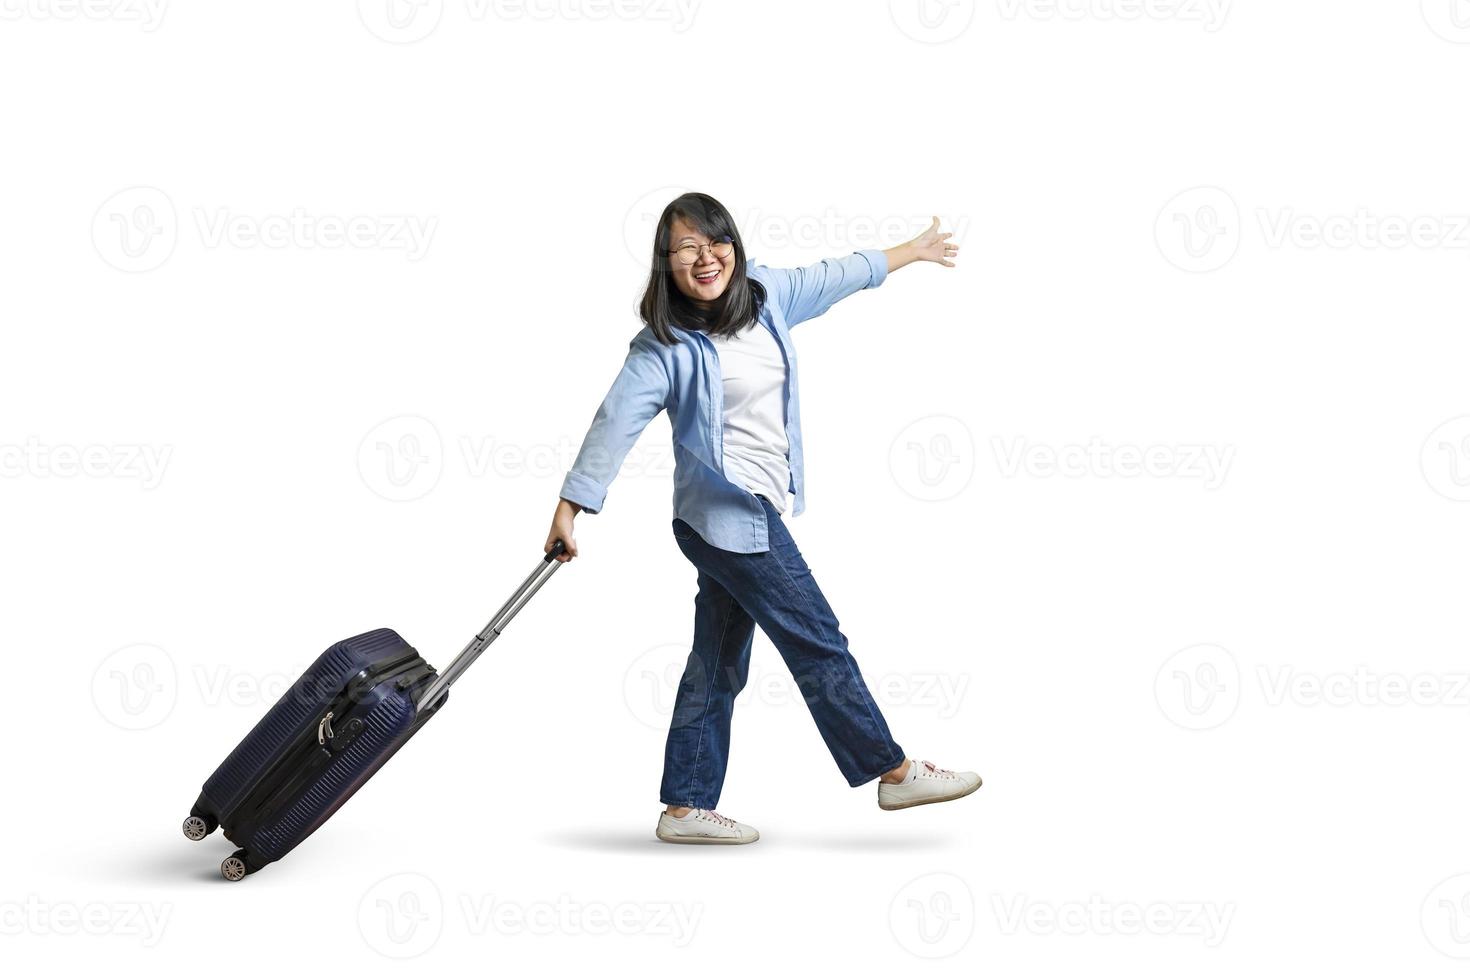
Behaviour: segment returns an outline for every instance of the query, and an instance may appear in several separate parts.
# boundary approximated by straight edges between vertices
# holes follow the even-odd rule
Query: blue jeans
[[[672,522],[677,545],[698,571],[693,646],[678,687],[666,746],[660,798],[664,804],[712,809],[717,806],[726,772],[734,700],[746,683],[754,629],[758,625],[783,657],[839,770],[851,786],[859,786],[901,765],[907,756],[893,738],[862,677],[837,620],[774,506],[762,495],[769,531],[769,551],[748,554],[726,551],[712,546],[679,517]]]

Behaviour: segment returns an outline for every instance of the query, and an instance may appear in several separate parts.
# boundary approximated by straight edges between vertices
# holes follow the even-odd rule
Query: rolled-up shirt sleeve
[[[618,473],[624,459],[648,424],[666,405],[671,387],[667,370],[660,356],[640,345],[633,344],[623,365],[595,414],[576,457],[562,484],[560,496],[579,505],[586,512],[596,514],[602,509],[609,486]]]
[[[876,287],[883,283],[888,272],[887,257],[881,249],[863,249],[841,257],[826,258],[808,266],[792,268],[761,267],[773,289],[772,301],[781,309],[789,327],[822,314],[839,300],[863,289]]]

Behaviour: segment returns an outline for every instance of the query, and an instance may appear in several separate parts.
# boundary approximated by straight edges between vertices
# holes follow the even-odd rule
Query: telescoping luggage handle
[[[558,540],[511,597],[438,676],[417,701],[416,707],[420,712],[433,704],[500,634],[509,622],[563,563],[555,559],[565,550],[564,542]]]

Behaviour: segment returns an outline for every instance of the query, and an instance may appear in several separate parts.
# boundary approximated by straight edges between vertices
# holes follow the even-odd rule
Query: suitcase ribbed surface
[[[363,731],[344,751],[337,755],[309,788],[273,823],[260,829],[245,846],[265,861],[278,860],[313,832],[367,781],[406,740],[415,717],[414,707],[408,695],[396,690],[386,695],[367,715]]]
[[[407,644],[394,630],[383,628],[341,641],[325,651],[237,746],[204,785],[202,793],[224,813],[234,807],[260,776],[265,767],[285,749],[308,720],[318,715],[343,684],[364,666],[395,648]]]

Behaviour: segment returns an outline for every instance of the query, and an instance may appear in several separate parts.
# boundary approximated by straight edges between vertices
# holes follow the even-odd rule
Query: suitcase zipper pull
[[[318,728],[318,740],[320,745],[325,745],[328,739],[334,738],[335,736],[331,726],[331,720],[334,713],[329,711],[320,722]]]

